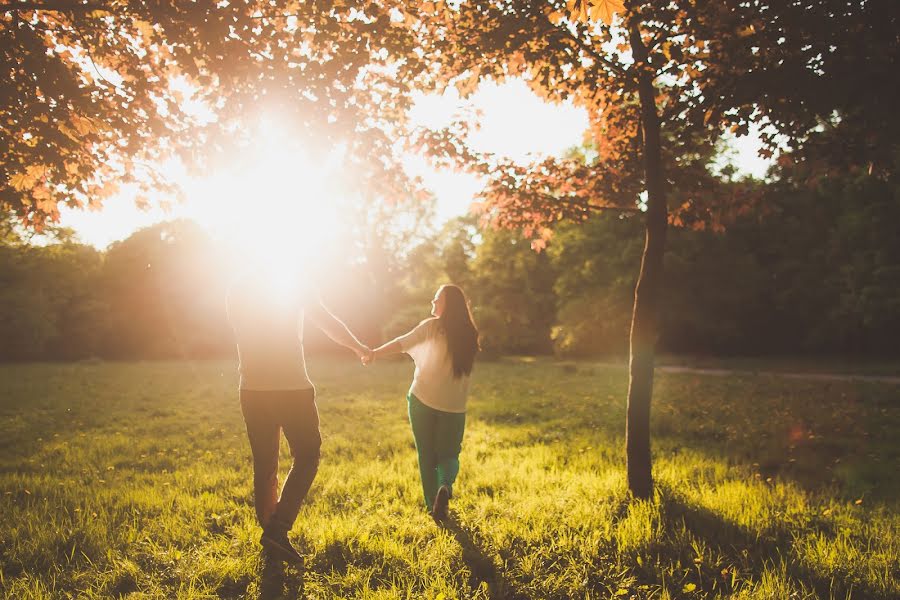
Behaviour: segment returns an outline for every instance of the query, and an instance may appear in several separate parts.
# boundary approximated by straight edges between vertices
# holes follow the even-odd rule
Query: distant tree
[[[532,252],[529,244],[508,231],[480,231],[475,215],[454,218],[407,254],[403,261],[403,276],[399,284],[403,291],[400,308],[387,323],[386,334],[393,335],[405,331],[428,314],[429,304],[438,286],[447,283],[454,283],[464,288],[472,305],[476,323],[480,331],[482,348],[490,355],[517,353],[546,353],[551,350],[550,331],[556,312],[556,299],[553,289],[555,274],[549,256]]]
[[[552,335],[555,350],[564,355],[626,354],[628,346],[628,331],[636,276],[634,265],[640,258],[642,247],[640,234],[642,227],[641,219],[613,213],[602,213],[584,223],[565,223],[557,227],[553,240],[547,251],[558,274],[554,288],[557,297],[558,312]]]
[[[900,205],[897,201],[898,183],[869,176],[864,172],[821,180],[814,186],[809,186],[805,167],[794,173],[795,166],[780,171],[781,181],[765,191],[770,201],[778,210],[777,218],[771,220],[764,231],[738,231],[770,274],[769,290],[774,324],[770,331],[772,343],[786,352],[897,355],[896,339],[900,332],[900,243],[894,225],[900,217]]]
[[[14,215],[8,212],[4,211],[0,213],[0,246],[7,246],[21,242],[21,235],[16,226]]]
[[[473,259],[476,253],[476,247],[481,247],[483,240],[478,231],[477,221],[471,214],[463,217],[459,217],[446,223],[439,237],[440,250],[439,255],[447,281],[466,288],[473,283]]]
[[[431,299],[439,286],[446,283],[460,284],[468,293],[473,276],[471,263],[477,242],[478,230],[475,217],[465,216],[451,219],[404,254],[398,280],[398,297],[397,310],[384,322],[383,334],[388,338],[405,332],[427,316]]]
[[[410,256],[414,249],[430,238],[433,228],[434,197],[422,195],[417,197],[402,196],[390,202],[383,202],[373,198],[361,201],[357,199],[331,200],[340,206],[341,222],[330,233],[335,251],[320,265],[322,286],[322,291],[329,303],[367,343],[374,344],[383,341],[397,311],[408,307],[408,293],[406,286]],[[311,339],[324,342],[326,338],[313,332]]]
[[[0,220],[0,360],[70,359],[99,355],[104,333],[102,322],[105,308],[97,293],[98,278],[102,264],[102,254],[92,247],[77,243],[67,230],[48,231],[41,245],[30,244],[26,233],[16,226],[14,217],[9,214]]]
[[[110,334],[105,351],[108,356],[119,358],[191,358],[215,356],[231,351],[231,338],[225,313],[225,297],[229,274],[223,261],[224,254],[198,225],[188,221],[174,221],[162,223],[137,231],[128,238],[109,247],[102,273],[101,294],[110,307],[107,321]]]
[[[0,251],[0,325],[0,356],[3,360],[32,359],[41,355],[47,343],[55,333],[54,323],[51,319],[52,311],[46,289],[33,253],[10,246],[1,246]]]
[[[556,298],[553,291],[556,272],[547,253],[538,254],[532,251],[528,242],[513,232],[505,230],[489,230],[482,233],[480,243],[475,247],[474,258],[471,262],[467,290],[474,307],[474,316],[480,331],[483,349],[490,354],[536,354],[549,353],[552,348],[550,337],[551,328],[556,318]]]

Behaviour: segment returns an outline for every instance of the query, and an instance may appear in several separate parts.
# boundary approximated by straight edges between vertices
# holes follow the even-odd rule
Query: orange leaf
[[[592,5],[590,15],[593,20],[601,20],[608,25],[612,24],[613,17],[616,13],[624,11],[625,7],[621,0],[591,0]]]
[[[477,89],[480,78],[480,73],[476,71],[467,78],[458,80],[454,83],[461,98],[465,98]]]
[[[154,33],[155,33],[152,25],[145,21],[138,19],[137,18],[134,22],[135,29],[140,32],[145,42],[147,42],[151,40]]]
[[[507,69],[509,74],[515,75],[519,74],[524,63],[524,56],[520,53],[516,53],[509,58],[507,65]]]
[[[96,129],[93,124],[89,119],[77,114],[71,114],[71,121],[78,133],[83,136],[96,132]]]
[[[19,191],[23,191],[31,187],[29,176],[24,173],[17,173],[10,177],[9,181],[13,188]]]

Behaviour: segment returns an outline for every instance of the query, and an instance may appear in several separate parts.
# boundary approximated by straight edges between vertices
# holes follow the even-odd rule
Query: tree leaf
[[[14,189],[19,191],[23,191],[31,187],[29,183],[29,176],[25,173],[17,173],[10,178],[10,183]]]
[[[476,70],[467,78],[455,81],[455,85],[461,98],[465,98],[477,89],[480,78],[480,73]]]
[[[140,32],[143,37],[145,41],[150,41],[154,33],[155,33],[152,25],[146,21],[138,19],[135,19],[134,24],[135,28]]]
[[[620,0],[592,0],[590,15],[592,20],[601,20],[608,25],[611,25],[614,15],[625,10],[624,3]]]
[[[80,115],[74,114],[72,116],[72,123],[79,134],[83,136],[96,132],[96,129],[90,120]]]
[[[77,143],[81,143],[81,139],[78,136],[77,132],[69,127],[64,123],[60,122],[58,126],[61,133],[62,133],[71,140]]]

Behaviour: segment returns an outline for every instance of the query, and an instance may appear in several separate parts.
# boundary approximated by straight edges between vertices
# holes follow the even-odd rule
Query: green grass
[[[895,598],[900,596],[900,519],[898,513],[900,387],[873,383],[805,382],[765,376],[708,377],[691,374],[658,375],[653,410],[656,495],[651,503],[627,499],[623,453],[625,369],[584,362],[560,364],[551,360],[483,362],[477,366],[451,527],[438,529],[421,509],[416,460],[405,412],[404,393],[411,375],[410,363],[391,362],[364,369],[347,361],[314,361],[309,368],[318,385],[324,452],[319,474],[292,535],[306,556],[306,574],[265,572],[259,559],[248,447],[237,400],[233,362],[10,365],[0,367],[0,592],[4,598],[269,598],[286,597],[445,598]],[[283,474],[289,462],[283,446]]]

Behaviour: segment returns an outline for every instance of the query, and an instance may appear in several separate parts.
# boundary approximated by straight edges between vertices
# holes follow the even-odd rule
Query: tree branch
[[[287,18],[294,17],[298,18],[306,16],[300,13],[291,14],[273,13],[263,13],[258,15],[252,15],[248,17],[251,20],[273,19],[280,18]]]
[[[668,33],[665,29],[661,29],[657,31],[657,35],[654,36],[647,45],[648,53],[652,53],[662,41],[668,39]]]
[[[615,73],[621,76],[626,75],[627,69],[618,64],[611,61],[597,52],[592,46],[588,44],[580,37],[572,33],[572,31],[565,27],[561,28],[554,25],[552,29],[558,33],[560,33],[565,37],[573,41],[585,52],[598,62],[602,64]]]
[[[638,206],[633,207],[610,205],[600,205],[588,203],[582,203],[576,200],[571,200],[565,197],[557,197],[547,194],[544,198],[573,207],[582,209],[586,212],[597,212],[609,210],[621,212],[632,213],[642,212]]]
[[[91,51],[91,47],[86,41],[80,30],[73,23],[71,29],[61,27],[62,31],[75,35],[81,43],[83,49],[95,73],[102,81],[115,88],[121,89],[121,87],[113,82],[109,81],[101,72],[98,68],[93,58]],[[45,33],[51,32],[56,33],[56,29],[48,27],[41,28],[31,23],[25,23],[36,32],[39,30]]]
[[[585,214],[590,214],[607,210],[626,213],[637,213],[644,212],[637,206],[631,207],[627,206],[607,205],[609,204],[600,205],[564,196],[558,196],[548,193],[534,192],[530,195],[541,203],[549,205],[555,204],[564,206]]]

